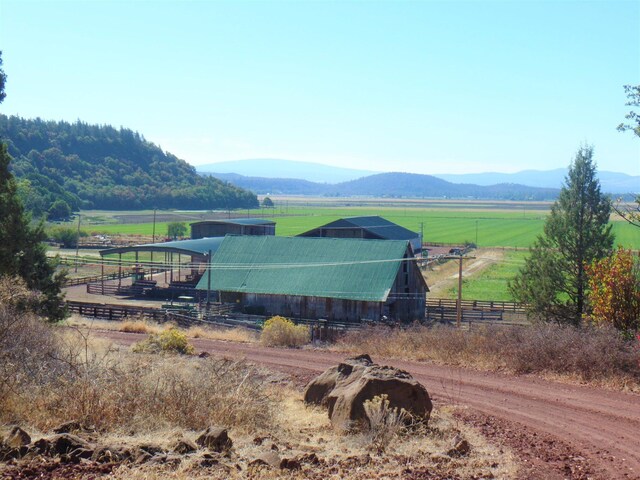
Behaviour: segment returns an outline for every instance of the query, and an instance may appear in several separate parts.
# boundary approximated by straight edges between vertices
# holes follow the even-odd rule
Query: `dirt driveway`
[[[548,479],[640,479],[640,395],[629,394],[588,387],[563,384],[530,377],[514,376],[414,362],[383,360],[388,364],[407,370],[427,387],[437,406],[454,404],[463,407],[461,415],[465,421],[472,422],[489,437],[514,449],[529,468],[527,478]],[[261,347],[257,345],[194,338],[193,343],[198,350],[233,358],[245,358],[249,361],[288,373],[301,385],[320,372],[344,358],[344,354],[312,349],[297,350]],[[127,345],[142,339],[142,335],[97,330],[96,336]]]

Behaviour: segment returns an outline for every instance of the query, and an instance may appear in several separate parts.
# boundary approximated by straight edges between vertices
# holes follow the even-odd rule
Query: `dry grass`
[[[193,466],[199,462],[198,456],[185,460],[176,468],[140,466],[122,466],[112,474],[117,479],[148,480],[163,479],[184,480],[194,478],[223,479],[227,478],[308,479],[347,478],[351,479],[402,478],[408,477],[407,468],[413,470],[416,478],[518,478],[518,466],[514,457],[510,452],[490,444],[474,430],[460,423],[448,407],[433,412],[429,428],[396,435],[388,445],[385,453],[378,452],[371,444],[369,434],[341,434],[333,430],[325,410],[305,406],[298,391],[286,390],[281,399],[275,422],[279,426],[262,435],[260,444],[251,436],[234,435],[234,447],[230,457],[217,468],[202,469]],[[291,458],[313,453],[321,460],[319,465],[302,464],[302,470],[292,471],[248,466],[249,462],[264,452],[272,450],[274,444],[280,458]],[[472,446],[471,452],[467,457],[453,458],[443,453],[450,449],[456,436],[466,438]]]
[[[12,365],[14,369],[2,371],[0,381],[10,387],[2,390],[0,406],[0,422],[17,422],[45,431],[64,421],[77,420],[104,432],[132,431],[143,432],[169,428],[201,429],[210,424],[220,424],[249,431],[270,426],[274,405],[264,376],[255,368],[245,363],[222,360],[133,354],[126,350],[117,350],[95,341],[81,332],[51,327],[26,316],[20,325],[31,332],[23,337],[13,337],[10,341],[15,347],[12,360],[3,365]],[[42,355],[37,350],[25,348],[29,341],[40,348]],[[3,345],[2,352],[10,350]]]
[[[335,347],[344,351],[355,352],[365,351],[372,355],[421,361],[428,360],[444,364],[492,370],[500,370],[518,374],[541,374],[621,389],[640,390],[640,349],[638,343],[624,339],[619,333],[611,329],[577,328],[552,324],[538,324],[524,327],[500,327],[490,326],[469,330],[458,330],[445,326],[428,327],[415,325],[405,329],[376,327],[347,334]]]
[[[85,331],[94,330],[107,330],[134,333],[158,334],[167,329],[173,328],[177,328],[183,332],[189,338],[202,338],[216,340],[231,341],[245,343],[255,343],[259,341],[259,335],[257,331],[241,327],[230,328],[205,325],[193,326],[187,329],[183,329],[171,323],[163,324],[156,323],[143,318],[135,318],[123,321],[112,321],[86,318],[74,315],[66,321],[66,325],[79,328]]]

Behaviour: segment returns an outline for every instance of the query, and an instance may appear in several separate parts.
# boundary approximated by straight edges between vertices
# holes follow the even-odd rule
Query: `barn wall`
[[[426,303],[426,287],[421,279],[422,275],[415,261],[404,261],[400,267],[392,289],[386,302],[384,308],[384,314],[392,319],[404,322],[410,322],[416,320],[421,320],[424,318]],[[409,252],[404,257],[408,258]]]
[[[258,308],[263,306],[266,315],[280,315],[293,318],[317,319],[321,318],[336,321],[359,321],[363,319],[376,320],[380,318],[382,302],[368,302],[319,297],[292,296],[245,293],[242,297],[241,302],[243,307]]]
[[[191,238],[196,239],[208,237],[221,237],[227,234],[241,234],[241,225],[225,224],[201,224],[199,225],[193,225]]]

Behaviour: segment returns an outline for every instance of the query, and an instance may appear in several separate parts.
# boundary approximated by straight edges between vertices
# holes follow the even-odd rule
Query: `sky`
[[[131,129],[193,165],[252,158],[277,158],[378,171],[400,171],[431,174],[445,173],[514,172],[529,169],[546,170],[568,166],[581,144],[593,144],[599,169],[640,175],[640,138],[615,131],[628,109],[623,84],[640,84],[640,1],[413,1],[296,1],[66,1],[0,0],[0,48],[8,81],[0,113],[50,120],[81,121]]]

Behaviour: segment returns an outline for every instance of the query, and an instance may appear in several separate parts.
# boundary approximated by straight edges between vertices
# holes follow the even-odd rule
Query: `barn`
[[[190,224],[191,228],[191,239],[197,239],[211,237],[223,237],[228,234],[237,235],[275,235],[275,229],[276,223],[270,220],[255,218],[234,218],[236,219],[201,221]]]
[[[226,236],[211,260],[210,267],[195,288],[215,292],[221,301],[236,303],[246,312],[268,315],[281,315],[293,318],[317,319],[321,318],[338,321],[378,320],[385,316],[399,321],[408,322],[423,318],[428,288],[412,254],[412,248],[407,240],[376,240],[341,238],[316,238],[261,236]]]
[[[422,247],[422,242],[420,234],[412,231],[379,216],[358,216],[339,219],[322,226],[312,229],[297,236],[304,237],[358,238],[365,239],[400,240],[406,240],[410,242],[415,255],[420,255]]]

